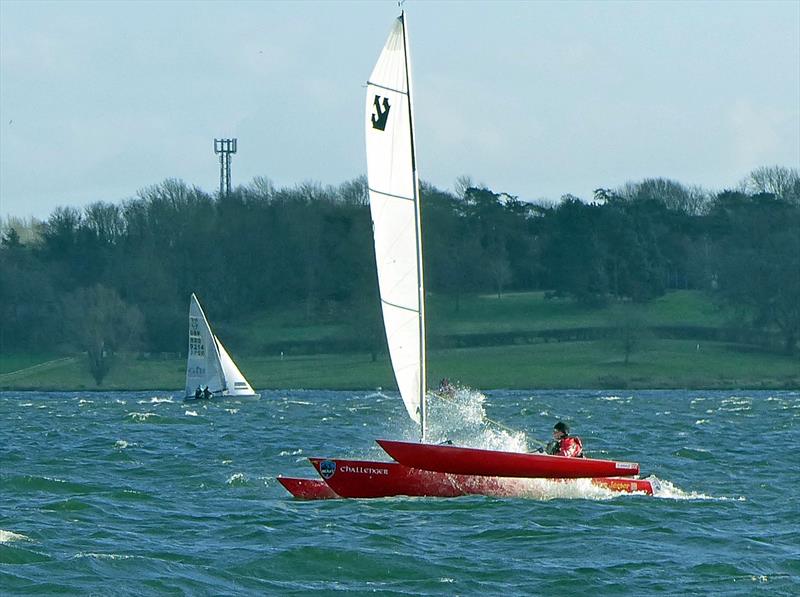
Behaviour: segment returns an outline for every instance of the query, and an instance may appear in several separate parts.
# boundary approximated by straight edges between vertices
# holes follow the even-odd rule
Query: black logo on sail
[[[374,128],[383,131],[385,130],[386,125],[390,109],[390,106],[388,98],[382,98],[375,94],[374,104],[376,112],[371,115],[371,121]]]

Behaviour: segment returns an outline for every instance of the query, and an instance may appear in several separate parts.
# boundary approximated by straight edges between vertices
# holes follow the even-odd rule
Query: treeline
[[[216,321],[290,307],[300,308],[309,322],[331,320],[350,322],[353,336],[374,348],[379,311],[366,179],[360,178],[332,188],[310,183],[279,189],[263,178],[220,198],[173,179],[143,190],[134,198],[120,203],[96,202],[83,209],[58,207],[45,222],[5,222],[0,251],[0,350],[53,352],[74,345],[103,354],[127,345],[150,351],[185,352],[187,297],[195,291]],[[736,307],[751,325],[781,333],[786,352],[794,351],[800,332],[800,179],[797,170],[777,167],[754,170],[739,189],[712,193],[663,179],[646,180],[616,189],[598,189],[588,202],[567,195],[557,204],[535,204],[460,180],[455,194],[422,184],[423,242],[427,291],[450,296],[456,310],[462,293],[543,290],[595,306],[611,301],[647,302],[673,288],[703,290]]]

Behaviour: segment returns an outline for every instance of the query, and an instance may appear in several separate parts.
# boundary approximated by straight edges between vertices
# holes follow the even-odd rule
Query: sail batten
[[[408,92],[402,89],[393,88],[378,84],[372,81],[368,80],[367,85],[375,87],[381,89],[398,93],[407,96]]]
[[[410,311],[415,313],[419,313],[419,309],[417,308],[411,307],[407,307],[389,302],[390,301],[381,300],[382,304],[397,308],[403,310]]]
[[[384,196],[406,201],[415,201],[417,197],[413,196],[406,196],[396,195],[369,187],[367,188],[370,192],[379,194]]]
[[[424,433],[426,375],[425,370],[425,332],[419,194],[413,131],[411,84],[405,18],[402,14],[396,21],[368,80],[365,111],[365,132],[367,153],[368,183],[380,296],[387,342],[395,378],[406,408],[412,419],[420,424]]]

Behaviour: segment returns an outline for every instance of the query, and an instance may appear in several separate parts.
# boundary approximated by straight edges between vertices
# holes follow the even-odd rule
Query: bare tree
[[[486,262],[488,270],[493,280],[498,299],[502,298],[502,294],[505,286],[512,280],[512,272],[505,247],[501,242],[493,242],[486,258]]]
[[[92,287],[79,289],[67,296],[64,300],[65,323],[70,335],[87,353],[89,370],[99,387],[110,370],[114,353],[123,348],[131,346],[137,339],[143,327],[143,318],[137,307],[126,305],[115,291],[98,284]]]
[[[268,201],[271,200],[275,193],[275,187],[273,182],[268,177],[262,176],[256,176],[247,188],[248,191],[257,198]]]
[[[122,208],[117,204],[102,202],[95,202],[84,208],[83,226],[87,229],[93,232],[97,239],[106,244],[111,244],[122,238],[125,232],[125,221],[122,215]]]
[[[26,245],[35,245],[41,243],[42,229],[43,225],[42,222],[32,217],[28,218],[13,216],[7,216],[5,219],[0,216],[0,234],[4,235],[13,230],[16,234],[21,244]]]
[[[369,205],[369,199],[368,184],[366,176],[361,176],[341,184],[338,189],[338,196],[343,203],[354,205]]]
[[[759,167],[752,171],[742,183],[742,186],[746,192],[753,194],[760,193],[771,193],[779,198],[795,204],[800,203],[800,174],[797,169],[777,166]]]
[[[624,355],[624,364],[628,365],[633,354],[645,348],[650,341],[652,336],[643,313],[633,305],[620,305],[612,311],[610,323],[616,331],[618,345]]]
[[[684,212],[691,215],[697,215],[703,212],[710,201],[712,195],[698,186],[688,187],[676,181],[663,178],[651,178],[635,183],[629,182],[615,192],[610,192],[606,189],[599,189],[595,191],[596,199],[599,191],[604,193],[604,199],[614,195],[629,201],[652,200],[659,201],[669,209]]]
[[[465,196],[468,189],[474,187],[475,185],[471,177],[467,175],[462,175],[457,177],[454,185],[454,189],[455,195],[459,198],[463,200]]]

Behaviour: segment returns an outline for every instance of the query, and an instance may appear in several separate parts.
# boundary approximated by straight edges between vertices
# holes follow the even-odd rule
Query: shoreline
[[[800,357],[745,350],[733,344],[706,342],[699,348],[696,341],[662,340],[630,356],[628,363],[610,341],[585,341],[442,349],[428,352],[428,385],[433,388],[445,377],[473,389],[544,390],[584,389],[590,390],[800,390]],[[174,388],[168,392],[184,393],[186,362],[183,358],[147,359],[135,354],[116,355],[111,369],[101,385],[97,387],[82,356],[43,355],[39,361],[0,375],[0,391],[72,392],[77,391],[150,391],[154,388]],[[374,361],[367,352],[282,356],[232,357],[257,392],[275,392],[293,390],[374,391],[378,388],[395,391],[394,377],[386,355],[381,354]],[[11,359],[5,362],[11,368]]]
[[[763,384],[743,385],[724,385],[672,386],[627,386],[623,387],[579,386],[549,386],[537,387],[533,386],[477,387],[467,385],[463,387],[481,392],[524,391],[542,392],[549,391],[604,391],[615,392],[638,391],[780,391],[800,391],[800,385],[783,385],[764,382]],[[115,392],[149,392],[169,394],[183,394],[183,389],[171,389],[140,387],[87,387],[83,386],[67,387],[44,386],[38,387],[13,387],[0,385],[0,393],[59,393],[82,392],[100,393]],[[323,387],[319,386],[299,387],[253,387],[264,399],[264,393],[316,391],[347,392],[397,392],[397,388],[371,387]],[[427,392],[435,393],[436,389],[432,386]],[[225,396],[225,398],[237,398],[230,396]]]

